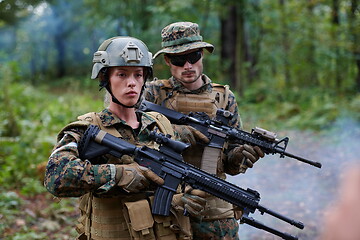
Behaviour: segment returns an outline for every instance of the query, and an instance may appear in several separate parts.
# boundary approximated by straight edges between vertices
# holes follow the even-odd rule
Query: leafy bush
[[[22,196],[14,191],[7,191],[0,187],[0,239],[17,240],[47,240],[51,235],[51,239],[74,239],[77,234],[73,226],[78,213],[76,210],[76,202],[73,198],[64,199],[60,202],[55,202],[50,200],[51,198],[50,194],[42,194],[35,197],[30,197],[26,198]]]
[[[18,194],[12,191],[7,192],[3,191],[4,190],[0,188],[0,200],[1,198],[0,205],[0,237],[2,236],[6,226],[7,226],[7,222],[9,222],[13,221],[15,215],[19,213],[19,208],[22,203],[22,199],[18,196]],[[3,217],[7,215],[7,218]]]
[[[55,143],[57,133],[68,123],[75,120],[77,116],[87,112],[101,110],[103,104],[100,97],[92,97],[97,94],[96,83],[93,88],[83,88],[75,92],[72,88],[67,89],[63,87],[60,91],[49,86],[36,88],[32,86],[15,82],[11,77],[13,75],[4,73],[3,78],[0,82],[0,87],[4,90],[4,94],[0,98],[0,108],[2,109],[0,117],[0,142],[2,147],[0,149],[0,185],[10,189],[16,188],[21,190],[27,194],[35,194],[44,190],[40,181],[43,177],[42,172],[37,172],[37,165],[42,162],[46,161],[51,152],[52,148]]]
[[[346,96],[338,95],[332,91],[327,89],[309,88],[292,88],[284,90],[278,90],[274,87],[268,86],[264,83],[260,83],[247,90],[242,98],[238,97],[239,110],[246,130],[259,126],[264,128],[281,130],[288,129],[296,129],[326,130],[330,128],[338,118],[352,118],[356,121],[360,121],[360,95],[350,95]]]

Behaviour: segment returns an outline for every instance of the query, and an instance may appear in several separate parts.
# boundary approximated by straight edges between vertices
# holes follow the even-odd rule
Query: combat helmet
[[[145,85],[145,81],[151,79],[153,75],[153,66],[152,53],[148,49],[146,45],[140,40],[136,38],[126,36],[117,36],[106,40],[102,43],[98,49],[94,54],[93,59],[93,65],[91,77],[93,79],[99,78],[100,80],[99,86],[102,88],[106,88],[111,95],[114,102],[126,107],[135,107],[133,106],[128,106],[124,105],[117,100],[112,93],[111,89],[109,85],[108,75],[107,71],[108,67],[123,66],[128,66],[145,67],[145,72],[144,83],[142,93]],[[139,102],[141,97],[142,94],[140,94]]]

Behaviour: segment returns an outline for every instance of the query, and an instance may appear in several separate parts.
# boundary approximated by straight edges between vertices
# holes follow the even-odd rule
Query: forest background
[[[204,41],[215,44],[215,53],[205,55],[204,62],[205,73],[215,82],[229,85],[236,95],[245,130],[258,126],[283,134],[289,134],[295,150],[310,157],[322,157],[320,147],[311,152],[301,148],[328,144],[334,147],[325,149],[328,153],[335,149],[339,150],[340,159],[359,161],[357,144],[360,138],[360,8],[358,0],[274,0],[270,1],[252,0],[125,0],[119,1],[97,0],[79,0],[75,1],[57,0],[0,0],[0,213],[0,239],[49,239],[71,239],[75,234],[71,227],[77,215],[74,201],[65,199],[58,203],[54,202],[41,184],[42,172],[39,168],[47,159],[55,142],[57,132],[67,123],[73,121],[77,116],[90,111],[99,111],[103,108],[102,97],[103,93],[99,93],[96,81],[90,79],[93,54],[104,39],[120,35],[137,37],[144,41],[153,54],[161,48],[160,32],[163,27],[174,21],[191,21],[199,24]],[[169,78],[169,71],[160,57],[154,61],[155,76],[159,78]],[[335,176],[324,178],[328,185],[336,184],[339,170],[328,171],[323,169],[322,176],[335,172]],[[302,239],[314,239],[320,229],[309,228]],[[300,139],[305,136],[309,141],[304,145]],[[350,156],[342,152],[352,152]]]

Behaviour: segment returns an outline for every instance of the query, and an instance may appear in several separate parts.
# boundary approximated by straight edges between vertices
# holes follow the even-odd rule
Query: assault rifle
[[[265,225],[249,216],[247,216],[257,210],[262,214],[266,213],[284,221],[301,229],[305,228],[302,222],[293,220],[259,204],[260,199],[260,195],[257,191],[250,189],[245,190],[235,185],[206,172],[185,162],[182,157],[182,152],[187,149],[189,145],[171,139],[167,136],[153,132],[151,134],[151,138],[159,144],[159,150],[153,149],[146,146],[138,147],[101,130],[96,126],[90,125],[78,145],[79,155],[82,160],[87,159],[91,161],[106,154],[110,154],[116,157],[121,157],[123,154],[132,155],[137,163],[150,169],[159,176],[164,179],[164,184],[156,188],[154,196],[154,203],[152,207],[152,213],[156,215],[168,216],[170,212],[172,198],[177,189],[180,184],[187,184],[195,189],[199,189],[224,200],[243,209],[244,213],[240,221],[255,227],[266,231],[288,240],[297,240],[298,238]]]
[[[321,168],[321,163],[312,161],[285,151],[289,141],[288,136],[280,140],[276,139],[276,134],[274,133],[258,127],[254,128],[251,133],[235,128],[228,126],[228,121],[232,118],[232,113],[222,109],[218,109],[216,115],[215,119],[211,119],[204,113],[190,113],[189,115],[183,114],[178,112],[144,100],[141,105],[140,109],[145,112],[150,111],[158,112],[166,116],[173,124],[186,125],[190,125],[201,132],[210,139],[210,141],[207,146],[213,148],[222,149],[226,141],[241,144],[257,145],[263,150],[265,154],[280,154],[280,158],[288,157],[293,158],[316,167]]]

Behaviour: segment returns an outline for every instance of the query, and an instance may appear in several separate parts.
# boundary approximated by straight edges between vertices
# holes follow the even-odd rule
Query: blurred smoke
[[[283,232],[288,232],[302,240],[315,240],[321,231],[324,211],[335,199],[340,178],[344,169],[356,162],[360,162],[360,123],[350,119],[339,119],[327,133],[319,133],[308,131],[290,131],[278,133],[279,138],[287,136],[291,139],[286,151],[323,164],[321,169],[312,166],[287,157],[281,158],[277,155],[267,155],[256,163],[253,169],[248,169],[246,173],[236,176],[228,176],[228,181],[232,182],[245,189],[250,188],[258,191],[261,196],[260,204],[292,219],[303,222],[306,227],[302,230],[266,214],[262,215],[258,212],[251,215],[257,220]],[[274,235],[241,223],[239,232],[241,240],[258,240],[282,239]]]

